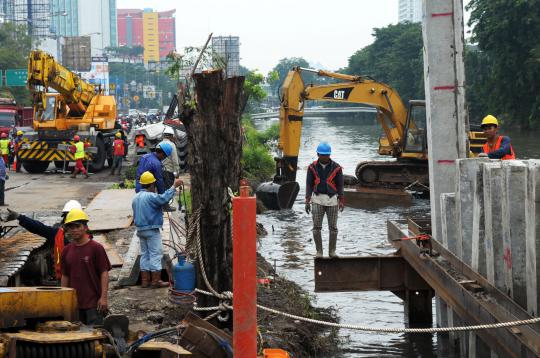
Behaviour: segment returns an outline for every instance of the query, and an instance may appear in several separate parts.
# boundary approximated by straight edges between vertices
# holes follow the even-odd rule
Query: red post
[[[249,187],[247,181],[241,180],[240,185],[240,196],[232,199],[233,208],[233,304],[234,308],[233,321],[233,346],[235,358],[252,358],[257,356],[257,310],[256,305],[257,299],[256,288],[256,200],[254,196],[249,196]]]

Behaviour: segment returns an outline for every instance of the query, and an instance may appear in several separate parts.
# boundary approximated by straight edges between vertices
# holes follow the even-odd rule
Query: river
[[[319,142],[326,141],[332,145],[332,158],[344,167],[344,173],[353,175],[357,162],[370,159],[388,159],[377,154],[378,140],[382,129],[375,121],[354,119],[335,115],[330,117],[313,117],[304,119],[297,179],[301,187],[299,196],[291,210],[269,211],[258,216],[258,221],[264,225],[268,232],[258,249],[271,264],[275,260],[278,274],[296,282],[313,295],[315,304],[322,307],[336,307],[341,323],[368,325],[374,327],[404,327],[405,323],[402,301],[390,292],[314,293],[314,245],[311,232],[312,219],[304,211],[305,178],[307,165],[316,159],[315,149]],[[347,208],[339,217],[338,223],[339,233],[337,254],[347,256],[390,254],[395,251],[386,239],[386,221],[390,219],[401,219],[411,216],[424,216],[429,214],[429,200],[416,199],[410,207],[390,206],[379,209],[363,209]],[[456,357],[448,350],[446,342],[435,335],[378,334],[341,329],[339,334],[343,340],[343,357]],[[538,133],[509,132],[518,158],[540,158],[540,143],[536,140]],[[328,232],[325,219],[323,226],[325,256],[328,250]],[[256,121],[256,126],[261,129],[278,120]],[[535,143],[533,148],[528,147],[531,143]]]

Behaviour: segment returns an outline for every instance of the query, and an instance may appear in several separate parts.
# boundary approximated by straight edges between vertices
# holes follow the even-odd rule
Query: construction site
[[[13,89],[5,72],[6,89],[0,103],[0,357],[250,357],[275,358],[306,357],[540,357],[540,148],[531,136],[510,131],[513,141],[498,132],[506,117],[486,114],[479,123],[471,121],[466,94],[465,11],[461,0],[431,0],[422,2],[421,15],[423,99],[366,74],[308,68],[299,64],[260,78],[269,88],[277,83],[269,77],[279,76],[279,107],[253,114],[258,74],[242,72],[239,36],[209,36],[189,62],[185,53],[168,55],[168,75],[176,79],[176,90],[166,111],[148,109],[146,114],[134,107],[122,113],[114,88],[86,78],[82,73],[93,67],[91,35],[65,37],[61,58],[35,46],[24,56],[27,69],[24,85],[32,105],[19,104],[21,91]],[[3,1],[2,21],[25,24],[26,37],[50,35],[50,1]],[[265,171],[253,143],[262,143],[273,173]],[[158,20],[157,14],[147,9],[144,18]],[[105,69],[108,60],[104,54],[99,59]]]

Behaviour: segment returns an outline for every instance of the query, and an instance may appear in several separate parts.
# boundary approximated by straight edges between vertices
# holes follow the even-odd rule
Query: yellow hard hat
[[[497,118],[492,115],[488,115],[484,117],[482,121],[481,126],[488,125],[496,125],[498,128],[498,122]]]
[[[116,138],[121,138],[122,134],[121,132],[117,132],[115,135]]]
[[[145,185],[154,183],[156,180],[154,176],[151,172],[147,171],[141,174],[139,182],[141,182],[139,183]]]
[[[82,221],[86,222],[90,221],[88,215],[81,209],[75,208],[71,210],[70,210],[65,219],[64,224],[68,224],[74,222]]]
[[[23,132],[20,130],[18,130],[16,134],[18,135],[16,136],[23,135]]]

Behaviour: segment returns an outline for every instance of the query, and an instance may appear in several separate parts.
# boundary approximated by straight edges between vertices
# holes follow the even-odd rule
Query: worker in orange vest
[[[479,157],[488,157],[491,159],[511,160],[516,158],[513,148],[510,141],[510,138],[506,136],[502,136],[498,135],[498,119],[492,115],[486,115],[482,121],[481,126],[487,139],[485,144],[484,144],[482,153],[480,153]]]
[[[4,221],[18,220],[20,226],[21,226],[30,232],[43,237],[53,246],[53,251],[52,256],[53,257],[55,278],[60,281],[61,277],[61,255],[63,248],[70,242],[65,237],[62,225],[67,215],[73,208],[82,209],[81,204],[75,200],[69,200],[64,206],[62,210],[61,222],[57,225],[49,226],[39,221],[30,218],[15,211],[8,209],[8,214]]]

